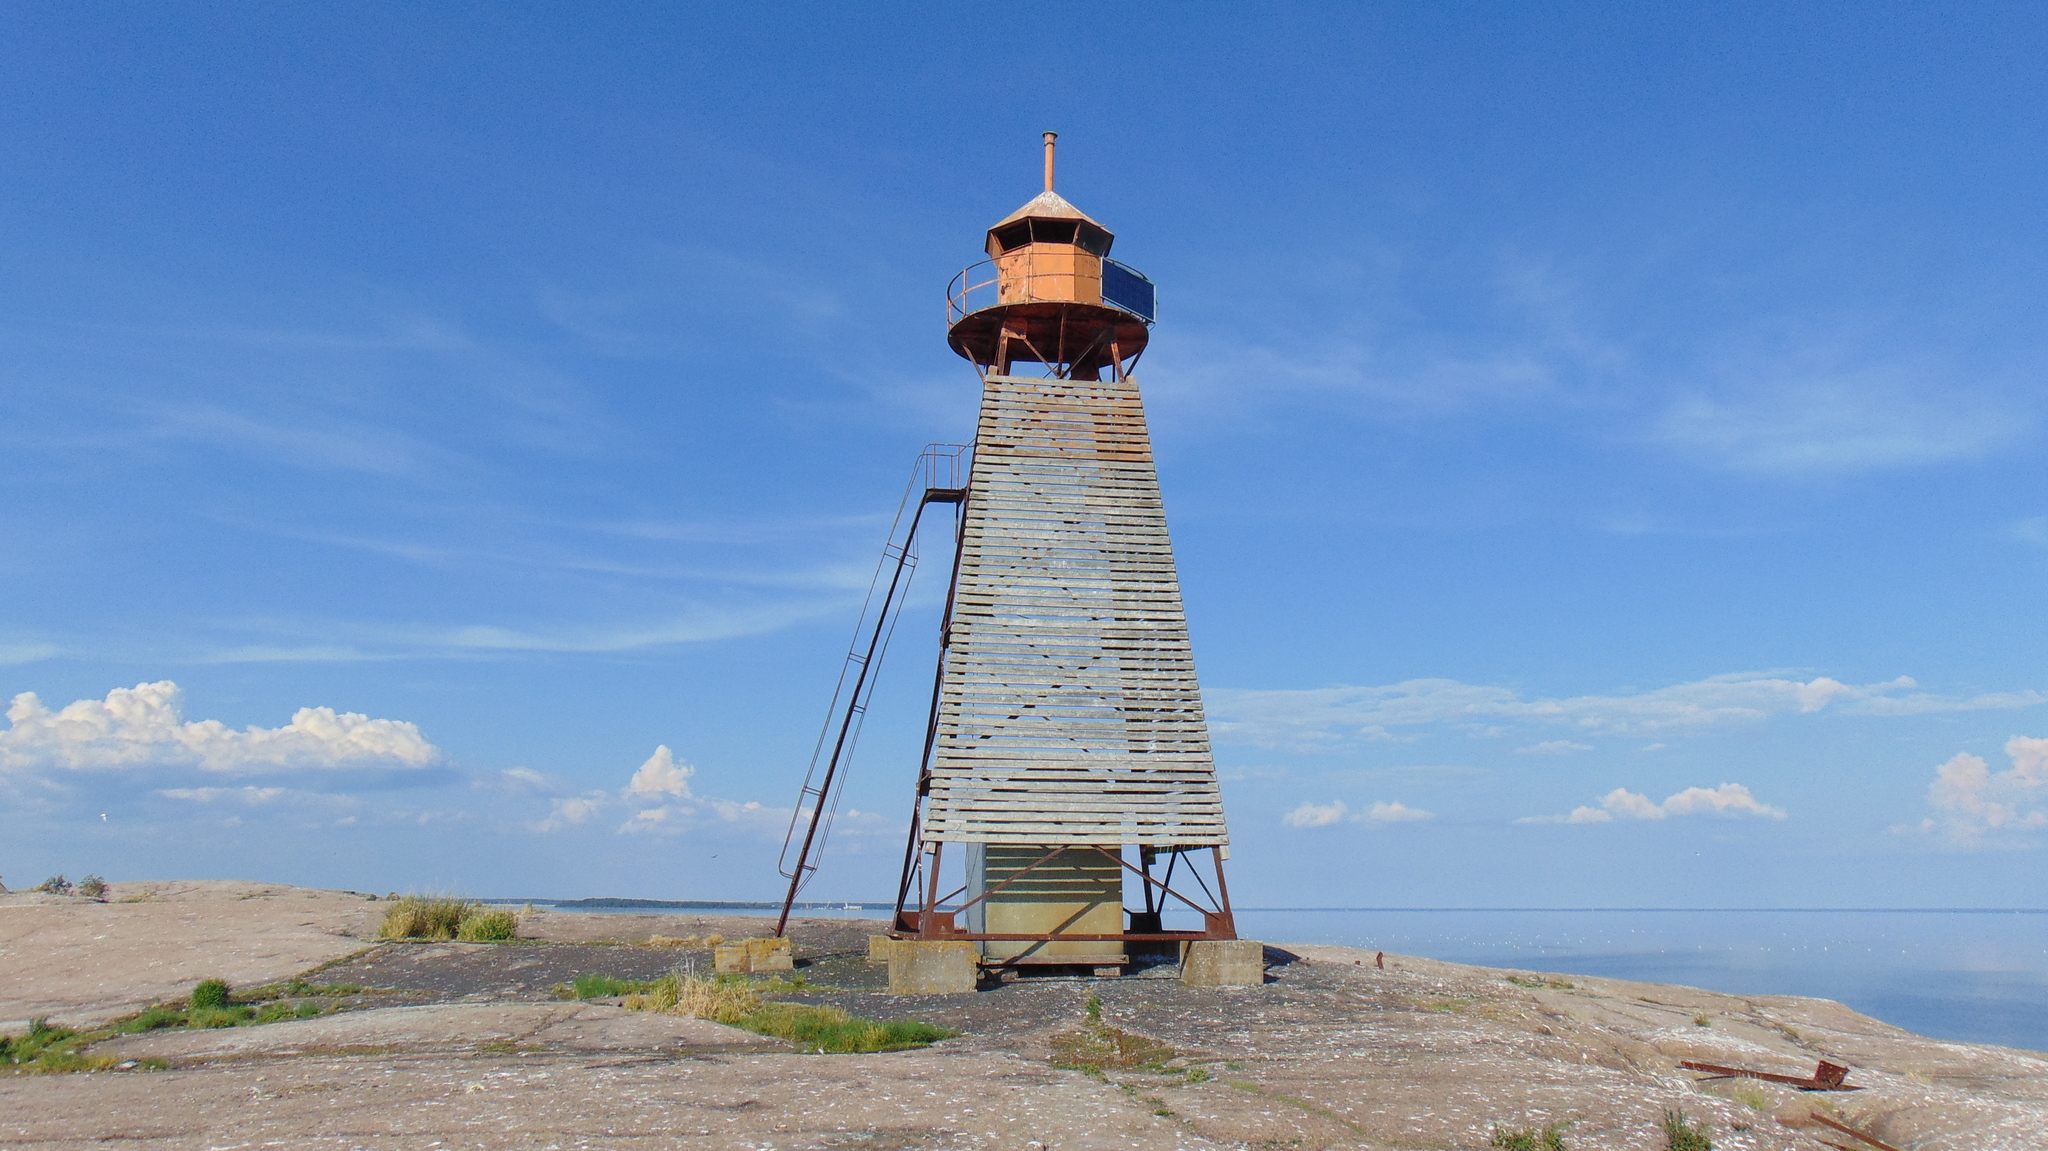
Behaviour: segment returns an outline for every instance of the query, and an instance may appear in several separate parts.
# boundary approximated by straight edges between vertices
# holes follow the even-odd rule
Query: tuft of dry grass
[[[443,941],[458,939],[475,942],[501,941],[515,938],[518,916],[509,910],[488,908],[473,901],[451,897],[407,896],[394,898],[386,909],[378,937],[386,939],[425,939]]]
[[[500,942],[514,939],[518,920],[512,911],[500,909],[492,910],[479,910],[462,918],[457,929],[457,939],[471,942]]]

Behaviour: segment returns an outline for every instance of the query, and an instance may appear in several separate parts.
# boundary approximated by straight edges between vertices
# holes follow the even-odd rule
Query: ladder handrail
[[[811,859],[822,852],[838,807],[833,787],[850,763],[877,677],[917,563],[917,533],[925,507],[934,502],[959,503],[959,455],[966,449],[960,445],[931,445],[920,455],[884,547],[810,763],[803,780],[778,861],[778,872],[791,881],[774,934],[783,935],[794,901],[817,866]],[[800,823],[806,826],[792,865],[790,857]],[[912,508],[911,499],[923,479],[923,491]],[[804,823],[806,797],[814,797]],[[904,527],[904,512],[910,513],[907,531]],[[829,756],[824,755],[828,739],[832,742]],[[885,587],[882,577],[885,571],[890,574]],[[942,471],[948,483],[938,484]]]

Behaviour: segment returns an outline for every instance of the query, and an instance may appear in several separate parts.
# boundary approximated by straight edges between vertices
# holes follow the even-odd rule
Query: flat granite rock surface
[[[803,920],[792,925],[800,983],[771,997],[834,1005],[870,1018],[927,1020],[962,1032],[926,1050],[825,1057],[715,1023],[553,998],[556,986],[584,973],[636,980],[709,965],[706,936],[766,935],[770,920],[550,912],[523,920],[521,941],[503,944],[374,943],[378,906],[353,895],[256,885],[162,885],[192,907],[171,918],[140,904],[0,896],[0,938],[23,963],[0,1003],[60,1003],[79,1019],[105,1019],[184,991],[151,955],[175,956],[181,974],[251,971],[244,983],[289,976],[362,988],[333,998],[340,1012],[276,1024],[115,1037],[94,1048],[135,1068],[90,1074],[0,1076],[0,1145],[22,1147],[556,1148],[584,1147],[917,1148],[1487,1148],[1496,1130],[1563,1124],[1571,1151],[1662,1149],[1662,1116],[1673,1109],[1709,1124],[1717,1151],[1872,1146],[1817,1122],[1816,1114],[1910,1151],[2048,1149],[2048,1055],[1923,1038],[1824,1000],[1722,994],[1681,987],[1466,966],[1336,947],[1269,946],[1264,987],[1186,987],[1172,965],[1140,966],[1126,977],[989,980],[971,996],[889,997],[885,970],[864,960],[869,921]],[[1687,1058],[1806,1076],[1821,1058],[1848,1065],[1862,1092],[1811,1094],[1752,1080],[1707,1080],[1676,1065]],[[34,955],[36,940],[57,941],[64,963]],[[86,985],[66,978],[67,964],[97,973]]]

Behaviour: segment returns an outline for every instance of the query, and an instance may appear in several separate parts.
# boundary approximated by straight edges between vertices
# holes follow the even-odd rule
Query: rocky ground
[[[1471,967],[1333,947],[1270,946],[1268,984],[1258,988],[1185,988],[1164,964],[1118,979],[1030,979],[992,984],[973,996],[894,998],[864,954],[868,923],[809,919],[795,926],[801,975],[820,989],[780,997],[832,1003],[867,1017],[927,1019],[963,1033],[926,1050],[862,1056],[812,1056],[737,1028],[556,998],[558,985],[586,972],[638,979],[709,961],[703,949],[647,939],[763,934],[753,918],[549,913],[525,919],[520,942],[497,944],[374,943],[382,906],[356,894],[250,884],[118,884],[105,904],[47,896],[0,896],[0,1030],[19,1032],[31,1014],[84,1026],[178,997],[209,975],[247,986],[294,977],[360,987],[319,1018],[209,1031],[163,1031],[111,1039],[96,1049],[136,1068],[87,1074],[0,1076],[0,1144],[13,1147],[569,1148],[573,1147],[976,1148],[1486,1148],[1495,1130],[1562,1123],[1572,1151],[1663,1149],[1662,1115],[1672,1109],[1706,1121],[1722,1151],[1875,1146],[1817,1121],[1817,1114],[1909,1151],[2048,1149],[2048,1055],[1923,1039],[1822,1000],[1724,995],[1679,987]],[[1689,1058],[1808,1075],[1820,1058],[1849,1065],[1863,1092],[1810,1094],[1747,1080],[1704,1081],[1675,1065]]]

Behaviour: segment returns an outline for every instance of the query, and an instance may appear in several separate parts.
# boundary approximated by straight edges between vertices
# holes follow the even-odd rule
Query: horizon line
[[[1688,907],[1684,906],[1534,907],[1500,906],[1320,906],[1286,907],[1248,906],[1233,909],[1240,912],[1504,912],[1589,913],[1593,912],[1838,913],[1973,913],[2048,914],[2048,908],[2000,907]],[[658,906],[780,909],[780,900],[683,900],[620,896],[561,897],[479,897],[480,902],[555,904],[598,901]],[[895,901],[809,899],[797,901],[791,910],[844,909],[850,905],[856,910],[893,910]]]

